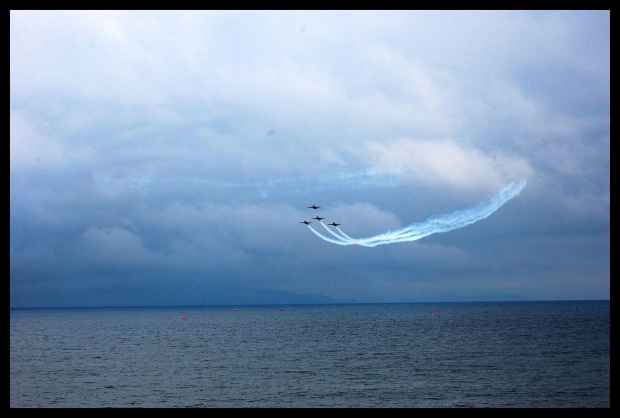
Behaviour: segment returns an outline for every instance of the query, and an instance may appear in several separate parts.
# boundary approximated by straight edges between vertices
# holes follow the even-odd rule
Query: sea
[[[591,301],[282,305],[10,309],[10,408],[610,408],[610,301]]]

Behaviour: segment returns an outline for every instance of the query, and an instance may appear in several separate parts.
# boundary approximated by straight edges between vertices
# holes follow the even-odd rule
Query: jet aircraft
[[[335,227],[336,227],[342,224],[338,223],[332,222],[333,223],[328,224],[331,225]]]
[[[314,205],[307,207],[315,210],[316,210],[321,207],[319,206]]]
[[[313,222],[309,221],[311,222],[307,221],[303,220],[305,221],[301,221],[298,223],[303,223],[307,225],[308,225]]]
[[[311,219],[317,219],[315,220],[321,221],[321,220],[326,218],[322,217],[316,216],[318,217],[314,217]]]

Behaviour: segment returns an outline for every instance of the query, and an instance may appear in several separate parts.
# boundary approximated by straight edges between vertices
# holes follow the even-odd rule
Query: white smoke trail
[[[486,218],[496,211],[508,201],[518,195],[526,185],[526,179],[517,183],[513,182],[502,189],[494,196],[473,207],[448,214],[436,216],[421,223],[415,223],[396,231],[391,231],[371,237],[358,239],[350,237],[339,229],[335,228],[344,236],[337,242],[318,233],[311,228],[318,236],[327,241],[343,245],[358,245],[368,247],[373,247],[380,245],[419,240],[435,233],[448,232],[452,230],[464,227]]]
[[[169,176],[165,177],[133,176],[118,178],[98,174],[94,174],[95,181],[109,185],[128,186],[132,188],[153,188],[160,190],[164,187],[174,187],[185,184],[195,187],[199,186],[216,189],[241,189],[254,190],[269,195],[274,194],[299,195],[315,193],[323,191],[356,190],[370,188],[390,188],[402,185],[400,178],[404,171],[400,168],[390,168],[388,169],[369,169],[352,172],[336,172],[319,176],[290,176],[254,181],[236,181],[216,180],[194,175],[190,176]]]
[[[316,230],[309,225],[307,225],[310,230],[325,241],[340,245],[350,245],[350,244],[345,242],[332,240],[332,239],[325,236],[316,231]]]
[[[346,234],[338,227],[335,228],[345,237],[345,238],[349,240],[353,240],[353,238],[352,238]]]
[[[321,221],[319,221],[324,228],[332,235],[342,242],[346,242],[346,241],[348,237],[339,236],[339,235],[335,233],[330,229]]]

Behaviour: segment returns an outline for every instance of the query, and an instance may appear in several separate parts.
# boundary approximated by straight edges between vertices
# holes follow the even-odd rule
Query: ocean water
[[[257,306],[31,309],[10,309],[10,407],[177,407],[226,408],[249,407],[290,408],[309,407],[500,408],[547,407],[610,408],[610,305],[609,301],[577,301],[569,302],[511,302]]]

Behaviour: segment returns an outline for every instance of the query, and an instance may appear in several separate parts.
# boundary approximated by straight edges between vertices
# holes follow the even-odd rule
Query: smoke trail
[[[496,211],[508,201],[518,195],[526,185],[526,180],[523,180],[518,183],[513,182],[502,189],[494,196],[481,202],[477,205],[467,209],[456,211],[451,213],[430,218],[426,221],[421,223],[415,223],[401,229],[395,231],[391,231],[371,237],[358,239],[350,237],[338,228],[337,229],[343,236],[342,241],[337,242],[320,234],[313,230],[313,232],[326,241],[336,243],[340,245],[358,245],[368,247],[373,247],[380,245],[419,240],[420,239],[435,233],[448,232],[452,230],[464,227],[486,218]]]
[[[349,240],[353,240],[353,238],[352,238],[346,234],[338,227],[335,228],[345,237],[345,238]]]
[[[329,238],[321,234],[315,230],[309,225],[307,225],[310,230],[325,241],[340,245],[351,245],[348,243],[340,241],[336,241]]]
[[[339,236],[339,235],[335,233],[331,230],[321,221],[319,221],[324,228],[332,235],[342,242],[346,242],[346,239],[350,237],[347,237]]]
[[[231,181],[210,179],[199,176],[174,176],[162,177],[140,176],[131,176],[123,178],[115,178],[105,175],[95,174],[94,179],[98,182],[111,185],[128,186],[132,188],[152,188],[160,190],[164,187],[175,187],[185,184],[195,187],[199,186],[215,189],[235,189],[252,191],[253,190],[268,195],[274,194],[299,195],[315,193],[323,191],[356,190],[371,188],[390,188],[402,185],[400,178],[404,171],[400,168],[391,168],[389,169],[369,169],[352,172],[346,172],[342,171],[318,176],[290,176],[254,181]]]

